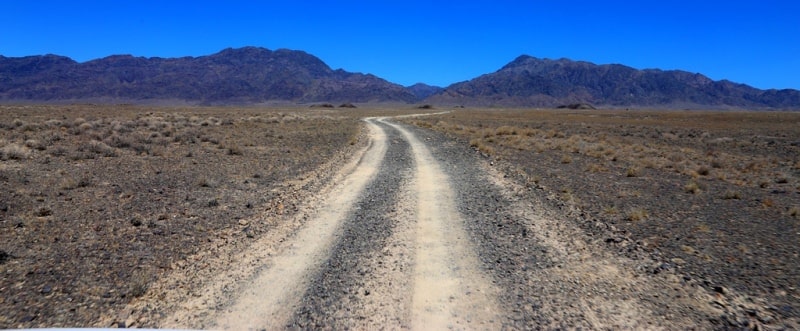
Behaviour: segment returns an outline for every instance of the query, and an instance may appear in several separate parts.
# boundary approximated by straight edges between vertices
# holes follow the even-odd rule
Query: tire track
[[[397,202],[412,172],[413,165],[408,142],[395,130],[384,130],[385,125],[367,120],[369,124],[384,132],[388,142],[384,160],[375,177],[363,191],[343,226],[343,233],[331,250],[329,257],[312,281],[302,300],[303,305],[298,309],[288,326],[304,329],[330,327],[334,329],[357,328],[373,329],[390,324],[400,327],[404,325],[407,313],[405,300],[402,296],[406,285],[381,281],[387,277],[403,280],[408,278],[409,267],[392,270],[377,270],[389,266],[382,263],[387,257],[384,253],[399,223],[395,221],[398,206]],[[376,306],[372,297],[396,303],[392,305]],[[371,277],[377,272],[381,274],[382,278]],[[394,261],[401,265],[409,261]]]
[[[497,329],[502,325],[500,308],[496,300],[499,291],[484,272],[457,207],[457,198],[449,178],[428,148],[409,129],[383,119],[365,119],[370,132],[369,146],[353,171],[345,171],[334,188],[321,199],[300,228],[280,245],[254,245],[253,249],[272,247],[268,253],[246,262],[261,265],[254,275],[232,288],[223,275],[211,285],[223,284],[224,290],[215,290],[211,296],[198,299],[203,304],[190,304],[185,307],[208,307],[209,311],[201,315],[188,309],[169,318],[166,326],[175,328],[200,326],[204,328],[244,330],[297,328],[370,329]],[[262,240],[275,238],[268,234]]]
[[[327,252],[334,243],[342,223],[351,212],[351,208],[369,182],[373,180],[382,164],[387,147],[385,134],[380,128],[370,125],[370,146],[353,172],[346,176],[321,205],[316,216],[292,238],[288,249],[273,257],[266,269],[257,276],[231,307],[217,317],[214,323],[216,329],[261,329],[265,327],[275,328],[286,324],[298,307],[313,274],[329,257]]]
[[[414,329],[477,328],[496,329],[499,325],[492,325],[499,321],[500,313],[496,302],[497,290],[479,267],[478,259],[470,243],[461,217],[457,211],[455,196],[450,185],[448,177],[443,171],[426,146],[409,131],[399,125],[387,122],[383,118],[379,121],[388,125],[402,134],[411,146],[415,161],[415,194],[417,199],[416,218],[417,222],[416,251],[412,308],[412,325]]]

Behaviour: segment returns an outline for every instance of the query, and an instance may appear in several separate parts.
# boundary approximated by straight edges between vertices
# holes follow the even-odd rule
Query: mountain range
[[[116,55],[81,63],[66,57],[54,55],[18,57],[0,57],[0,102],[71,102],[85,100],[138,103],[168,101],[196,104],[249,104],[271,102],[312,103],[316,102],[397,103],[420,103],[444,105],[523,107],[552,107],[565,104],[583,103],[606,107],[723,108],[755,108],[800,109],[800,90],[763,90],[725,80],[715,81],[701,74],[675,70],[665,71],[654,69],[640,70],[617,64],[599,65],[581,61],[540,59],[525,55],[520,56],[497,71],[443,88],[420,83],[405,87],[372,75],[332,69],[320,59],[303,51],[280,49],[274,51],[256,46],[225,50],[208,56],[172,58],[150,58]]]

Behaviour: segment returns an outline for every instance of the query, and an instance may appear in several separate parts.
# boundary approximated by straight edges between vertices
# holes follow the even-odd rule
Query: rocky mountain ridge
[[[66,57],[55,55],[16,57],[0,57],[0,102],[72,102],[86,100],[142,103],[169,100],[192,104],[253,104],[273,102],[308,103],[318,102],[393,103],[421,103],[448,106],[457,105],[511,107],[554,107],[562,105],[586,104],[602,107],[800,109],[800,91],[791,89],[777,90],[763,90],[725,80],[715,81],[701,74],[677,70],[637,69],[618,64],[599,65],[582,61],[541,59],[523,55],[494,72],[442,88],[421,83],[405,87],[372,75],[332,69],[320,59],[303,51],[280,49],[274,51],[256,46],[234,49],[230,48],[208,56],[171,58],[150,58],[116,55],[80,63]]]

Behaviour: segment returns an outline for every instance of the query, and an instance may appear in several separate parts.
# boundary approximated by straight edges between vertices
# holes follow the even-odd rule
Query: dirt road
[[[698,287],[686,286],[685,281],[667,272],[643,277],[642,261],[630,261],[608,251],[569,222],[564,222],[532,189],[518,186],[493,169],[490,163],[470,149],[434,133],[398,124],[389,119],[368,118],[369,145],[342,169],[329,186],[307,200],[293,221],[277,227],[256,241],[247,252],[217,258],[217,263],[229,263],[224,271],[203,282],[203,290],[175,306],[161,320],[142,323],[171,328],[253,329],[315,328],[398,329],[528,329],[532,328],[649,329],[713,328],[708,317],[722,313],[708,303],[715,299]]]

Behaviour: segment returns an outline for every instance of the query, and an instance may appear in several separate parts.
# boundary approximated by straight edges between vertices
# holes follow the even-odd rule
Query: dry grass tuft
[[[732,199],[741,199],[741,193],[737,191],[731,190],[727,190],[723,195],[723,199],[729,200]]]
[[[640,176],[640,169],[637,167],[629,167],[626,171],[626,176],[629,177],[636,177]]]
[[[625,215],[625,219],[629,221],[635,222],[644,220],[648,218],[649,214],[647,210],[643,208],[631,208]]]
[[[700,187],[695,181],[691,181],[684,186],[684,191],[687,193],[696,194],[700,192]]]
[[[0,148],[0,157],[3,160],[21,160],[28,159],[32,153],[31,149],[25,146],[22,146],[15,143],[12,143]]]

